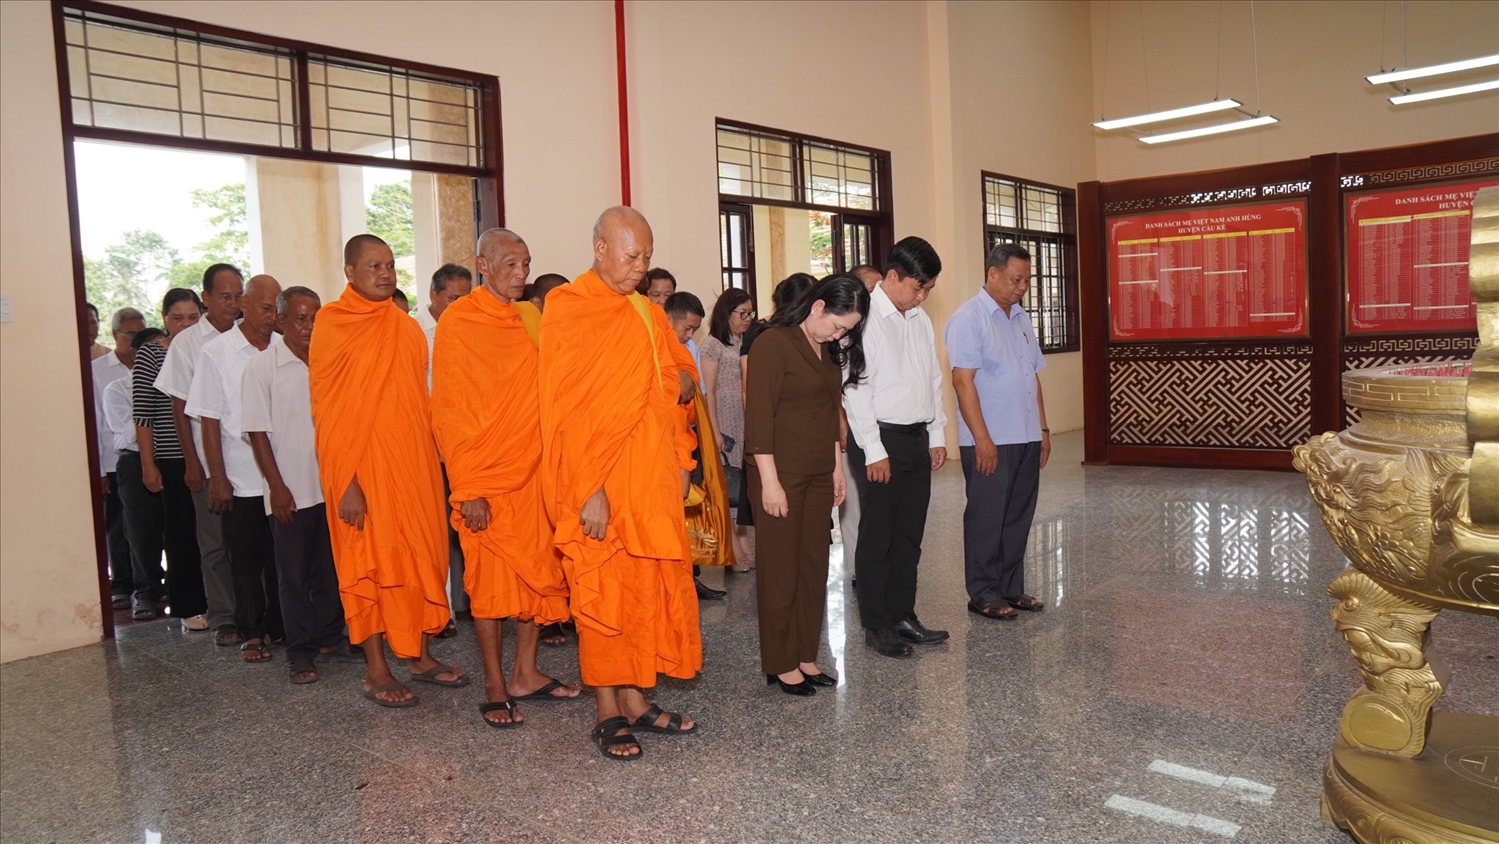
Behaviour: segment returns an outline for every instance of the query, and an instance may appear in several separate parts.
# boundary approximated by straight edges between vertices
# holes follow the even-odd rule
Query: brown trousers
[[[746,460],[746,478],[753,508],[756,537],[756,571],[762,668],[766,674],[779,674],[791,671],[801,663],[815,662],[819,651],[826,600],[833,491],[831,472],[808,475],[778,473],[788,501],[788,515],[777,519],[764,513],[761,480],[751,458]]]

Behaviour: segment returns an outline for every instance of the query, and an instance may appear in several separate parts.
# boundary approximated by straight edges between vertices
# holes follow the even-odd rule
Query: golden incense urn
[[[1294,466],[1304,474],[1328,530],[1352,563],[1328,587],[1337,604],[1330,614],[1364,676],[1364,685],[1343,708],[1336,741],[1324,770],[1323,817],[1365,844],[1433,844],[1437,842],[1499,842],[1499,716],[1431,712],[1450,676],[1431,646],[1429,624],[1442,609],[1499,616],[1499,187],[1480,191],[1473,208],[1470,288],[1478,300],[1479,346],[1471,362],[1387,367],[1347,372],[1342,379],[1345,403],[1360,410],[1361,420],[1343,432],[1323,434],[1294,449]]]

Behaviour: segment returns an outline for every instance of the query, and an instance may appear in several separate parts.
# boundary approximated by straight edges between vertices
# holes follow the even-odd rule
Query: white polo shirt
[[[320,481],[315,442],[315,431],[310,406],[309,368],[288,349],[278,334],[269,347],[253,356],[245,367],[242,380],[242,406],[241,427],[245,432],[263,432],[268,435],[279,472],[299,509],[312,507],[325,501]],[[265,492],[266,512],[271,514],[268,483]]]
[[[110,437],[111,466],[117,460],[118,452],[125,451],[139,452],[133,409],[132,382],[128,379],[121,378],[113,382],[105,389],[103,397],[103,417],[101,424]]]
[[[131,369],[122,362],[112,350],[108,354],[94,359],[91,363],[94,397],[96,428],[101,476],[114,472],[116,465],[116,449],[113,436],[107,424],[104,411],[104,390],[112,383],[130,375]]]
[[[435,344],[435,334],[438,324],[438,320],[430,314],[430,306],[419,306],[415,312],[415,318],[425,335],[428,347],[428,357],[427,378],[429,395],[432,387],[431,362]]]
[[[210,418],[217,419],[220,425],[222,454],[226,473],[235,497],[262,496],[264,484],[247,437],[242,432],[242,374],[249,360],[261,351],[249,342],[242,330],[235,328],[205,342],[199,352],[196,368],[186,405],[186,413],[195,419]]]
[[[153,385],[159,391],[170,397],[188,401],[200,352],[205,342],[221,334],[206,317],[172,339],[165,359]],[[192,434],[198,456],[206,471],[206,460],[204,456],[200,421],[190,416],[189,420]]]

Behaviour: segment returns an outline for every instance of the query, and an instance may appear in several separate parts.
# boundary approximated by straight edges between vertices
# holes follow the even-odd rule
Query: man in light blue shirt
[[[1024,592],[1024,558],[1039,488],[1039,473],[1049,457],[1051,445],[1038,373],[1045,365],[1029,316],[1018,304],[1030,287],[1030,254],[1018,244],[1000,243],[987,255],[983,290],[959,307],[945,327],[944,339],[949,353],[959,413],[960,458],[966,481],[967,503],[964,516],[965,573],[970,612],[1000,620],[1016,618],[1016,610],[1040,611],[1044,605]]]

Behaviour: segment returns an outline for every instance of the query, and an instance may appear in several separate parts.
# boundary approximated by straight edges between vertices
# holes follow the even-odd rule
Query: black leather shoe
[[[948,631],[932,630],[924,627],[915,616],[912,615],[896,624],[895,630],[902,639],[918,644],[935,644],[947,640],[950,635]]]
[[[912,647],[904,641],[894,629],[876,630],[866,628],[865,635],[866,644],[881,655],[891,657],[901,657],[910,656],[913,652]]]
[[[838,682],[837,678],[824,673],[816,674],[809,674],[802,672],[806,682],[814,686],[827,687],[835,687]]]
[[[816,688],[804,678],[801,683],[793,684],[780,680],[778,676],[773,674],[766,674],[767,685],[778,685],[783,693],[798,696],[810,696],[816,694]]]
[[[705,585],[701,580],[694,578],[696,593],[699,600],[721,600],[727,595],[726,591],[714,589]]]

